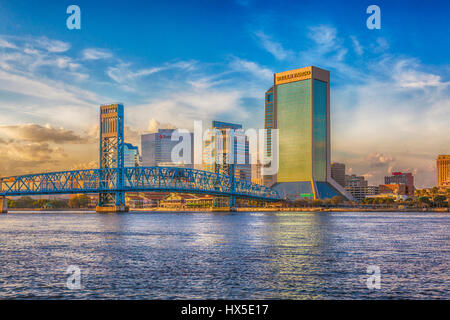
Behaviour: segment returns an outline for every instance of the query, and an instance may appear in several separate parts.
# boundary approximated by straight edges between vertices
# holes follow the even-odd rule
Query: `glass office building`
[[[329,90],[330,72],[313,66],[274,74],[274,85],[266,92],[265,115],[265,129],[279,129],[279,169],[277,175],[264,177],[265,184],[270,184],[283,196],[291,199],[304,198],[330,198],[337,195],[349,198],[344,189],[331,178],[330,153],[330,98]],[[267,151],[271,143],[271,138],[268,134],[267,141]]]
[[[129,143],[124,143],[124,166],[127,167],[135,167],[140,166],[140,157],[138,147],[133,145]]]
[[[251,181],[251,168],[249,150],[249,142],[242,129],[242,125],[219,121],[212,121],[212,127],[204,140],[203,155],[203,170],[227,175],[231,174],[232,168],[231,164],[234,164],[234,174],[235,178],[244,180]],[[228,197],[214,196],[213,201],[213,206],[218,207],[228,207],[230,202]]]
[[[158,132],[141,135],[141,141],[142,163],[143,166],[159,166],[182,167],[193,168],[193,156],[194,152],[193,143],[193,134],[190,132],[190,144],[191,148],[190,159],[185,163],[177,163],[172,161],[172,149],[184,139],[180,137],[179,140],[172,141],[172,135],[178,129],[159,129]]]
[[[211,130],[209,135],[205,138],[203,152],[203,170],[212,172],[221,173],[226,175],[230,175],[230,167],[229,163],[234,163],[235,178],[251,181],[251,169],[249,149],[249,142],[242,129],[242,125],[218,121],[213,121]],[[230,141],[229,130],[233,130],[232,149],[229,145]],[[233,153],[232,158],[229,159],[231,151]]]

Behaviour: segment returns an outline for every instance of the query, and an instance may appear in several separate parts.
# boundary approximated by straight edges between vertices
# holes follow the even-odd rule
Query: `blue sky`
[[[192,127],[194,120],[219,120],[241,122],[247,127],[263,127],[263,92],[271,86],[272,73],[314,64],[331,71],[332,145],[332,160],[345,162],[350,172],[364,175],[373,183],[379,183],[390,170],[408,170],[416,173],[418,186],[430,186],[435,183],[434,162],[438,153],[450,153],[449,33],[448,19],[450,4],[446,1],[284,1],[279,2],[242,0],[238,1],[38,1],[0,1],[0,148],[6,156],[0,161],[0,175],[30,171],[30,167],[44,170],[91,165],[96,161],[96,135],[99,104],[122,100],[126,107],[127,140],[138,144],[140,134],[161,127]],[[66,7],[76,3],[81,9],[81,30],[68,30],[66,26]],[[366,26],[366,7],[376,3],[381,9],[381,30],[369,30]]]

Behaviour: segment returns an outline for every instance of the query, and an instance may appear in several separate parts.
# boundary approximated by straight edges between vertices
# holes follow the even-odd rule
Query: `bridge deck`
[[[226,175],[194,169],[171,167],[125,167],[127,168],[95,169],[55,172],[6,177],[0,178],[0,196],[13,196],[36,195],[86,193],[131,192],[172,192],[208,194],[222,196],[232,196],[269,201],[275,201],[280,200],[278,193],[270,188],[240,179],[235,179],[234,189],[230,178]],[[117,186],[118,177],[122,177],[123,185]]]

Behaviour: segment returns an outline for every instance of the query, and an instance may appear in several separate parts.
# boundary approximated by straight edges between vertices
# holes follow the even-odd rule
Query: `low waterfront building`
[[[166,197],[170,194],[167,192],[152,192],[150,193],[146,192],[142,194],[143,196],[143,207],[146,208],[156,208],[160,206],[160,202]]]
[[[369,181],[365,180],[364,176],[358,176],[354,174],[350,175],[345,175],[345,187],[366,187],[368,186],[368,182]]]
[[[401,194],[413,196],[414,194],[415,187],[414,186],[414,177],[412,173],[392,172],[392,176],[386,176],[385,179],[385,185],[391,185],[389,184],[398,185],[403,185],[405,186],[405,190],[402,189]],[[402,188],[404,187],[399,187]]]
[[[367,180],[365,180],[364,176],[359,176],[352,174],[354,175],[345,175],[345,188],[357,201],[361,201],[365,198],[371,196],[377,195],[379,192],[379,186],[369,186]]]
[[[405,195],[410,195],[408,192],[408,187],[406,184],[402,183],[396,184],[393,183],[389,184],[379,185],[379,193],[382,194],[388,194]]]
[[[211,207],[213,203],[213,197],[209,195],[179,194],[181,193],[171,193],[163,198],[160,202],[160,207],[165,208],[179,209],[194,208],[200,208]]]
[[[372,196],[378,195],[379,191],[379,187],[377,186],[349,186],[345,188],[357,201],[362,201],[364,198]]]

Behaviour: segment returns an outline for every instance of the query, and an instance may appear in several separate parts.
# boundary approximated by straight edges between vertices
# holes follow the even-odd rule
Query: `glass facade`
[[[267,156],[271,157],[271,148],[272,142],[271,131],[274,127],[274,116],[273,95],[273,87],[266,92],[265,107],[265,129],[268,129],[267,133],[266,152]]]
[[[330,150],[329,113],[330,109],[329,93],[330,71],[312,66],[275,73],[273,90],[266,91],[266,129],[269,119],[268,108],[272,102],[273,118],[272,127],[278,129],[278,156],[278,175],[271,176],[265,175],[263,179],[265,185],[270,186],[286,199],[312,198],[317,199],[331,198],[336,195],[347,197],[344,188],[331,178]]]
[[[139,161],[140,157],[139,154],[138,147],[128,143],[124,143],[124,166],[127,167],[135,167],[140,165]]]
[[[217,121],[213,121],[212,125],[213,127],[205,139],[203,151],[203,170],[229,175],[229,166],[227,158],[230,157],[230,147],[228,142],[230,138],[227,133],[229,129],[234,130],[234,140],[233,145],[234,155],[232,160],[235,165],[235,177],[241,179],[251,181],[251,170],[249,148],[249,142],[242,130],[242,125]]]
[[[313,100],[314,104],[313,113],[313,164],[314,162],[313,171],[313,176],[314,180],[324,182],[327,178],[327,83],[316,79],[314,79],[313,92]]]
[[[171,141],[172,134],[178,129],[159,129],[157,133],[145,134],[141,136],[141,142],[142,162],[143,166],[159,166],[161,163],[165,166],[176,166],[179,164],[172,163],[172,151],[175,146],[179,144],[182,138],[176,141]],[[193,167],[193,140],[193,135],[191,132],[191,158],[190,163],[185,166],[189,167]]]
[[[277,177],[277,182],[285,182],[308,181],[312,181],[312,148],[311,143],[312,139],[311,122],[311,79],[277,85],[276,97],[277,101],[277,127],[279,130],[279,169]]]

